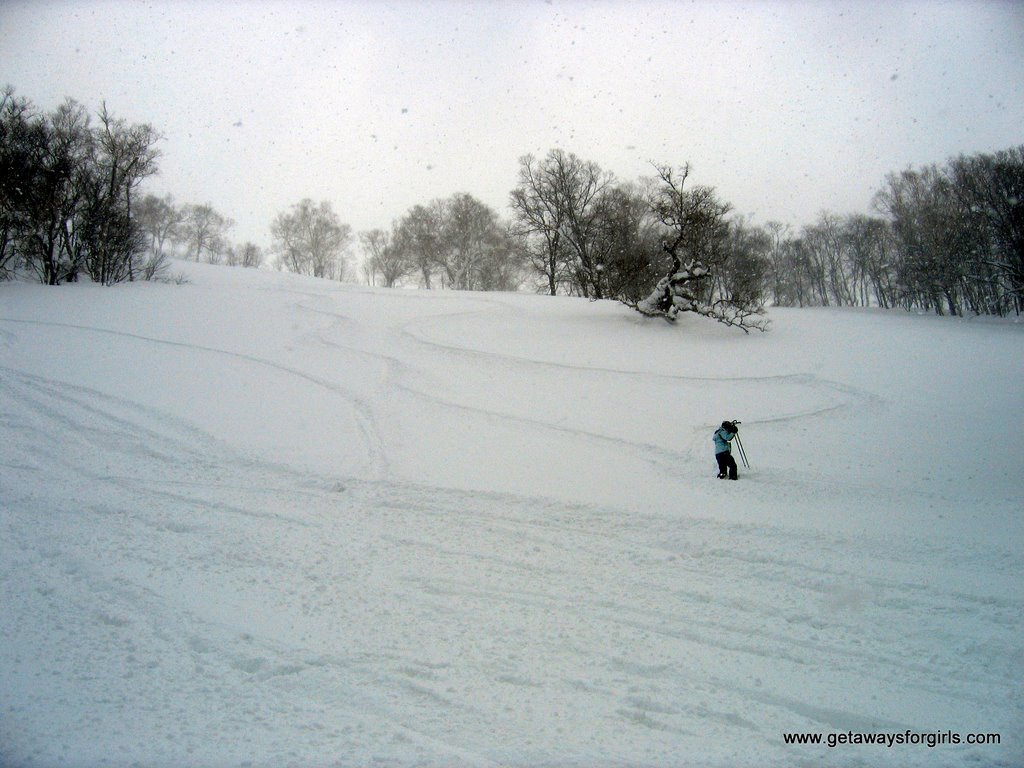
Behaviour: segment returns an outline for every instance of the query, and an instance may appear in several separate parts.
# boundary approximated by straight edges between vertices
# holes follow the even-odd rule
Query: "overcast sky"
[[[467,191],[506,216],[520,156],[559,147],[596,162],[624,181],[651,174],[650,162],[691,165],[693,181],[717,187],[721,197],[759,224],[774,219],[801,226],[822,211],[868,212],[873,194],[888,172],[1024,143],[1024,2],[794,2],[690,2],[543,0],[385,2],[378,0],[311,2],[202,1],[56,2],[0,0],[0,80],[48,111],[69,95],[95,111],[104,100],[115,115],[134,123],[149,123],[162,133],[160,175],[147,183],[146,191],[173,194],[177,202],[207,202],[236,222],[230,237],[269,246],[272,218],[304,197],[327,201],[355,231],[388,226],[413,205]]]

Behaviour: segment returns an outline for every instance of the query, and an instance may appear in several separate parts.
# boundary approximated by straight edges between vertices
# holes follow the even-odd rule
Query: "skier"
[[[714,432],[713,439],[715,446],[715,456],[719,470],[718,478],[723,479],[727,478],[733,480],[738,479],[737,464],[731,454],[731,442],[738,432],[738,427],[734,422],[723,421],[721,427]]]

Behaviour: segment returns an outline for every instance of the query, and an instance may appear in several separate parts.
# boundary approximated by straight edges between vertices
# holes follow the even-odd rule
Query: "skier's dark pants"
[[[730,452],[722,452],[715,455],[718,465],[720,475],[728,475],[729,479],[737,479],[737,465]]]

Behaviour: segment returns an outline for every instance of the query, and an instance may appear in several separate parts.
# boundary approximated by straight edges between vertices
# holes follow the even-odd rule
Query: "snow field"
[[[501,765],[1020,765],[1024,623],[1022,489],[1021,326],[875,312],[775,310],[771,333],[749,336],[690,317],[675,326],[647,321],[614,304],[542,297],[359,289],[291,276],[181,264],[190,284],[0,288],[0,765]],[[800,747],[783,744],[783,732],[906,731],[1000,732],[1000,746]],[[716,481],[709,434],[719,421],[736,416],[753,468],[736,483]]]

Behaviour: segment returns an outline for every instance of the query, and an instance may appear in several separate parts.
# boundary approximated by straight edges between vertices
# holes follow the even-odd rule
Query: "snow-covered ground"
[[[267,272],[178,264],[189,284],[0,286],[0,766],[603,766],[1024,765],[1024,323],[852,310],[773,310],[771,332],[747,335],[692,316],[671,327],[612,303],[534,296],[374,290]],[[783,734],[1000,734],[1000,745],[794,746]],[[710,433],[725,418],[738,418],[751,467],[736,483],[716,480]]]

